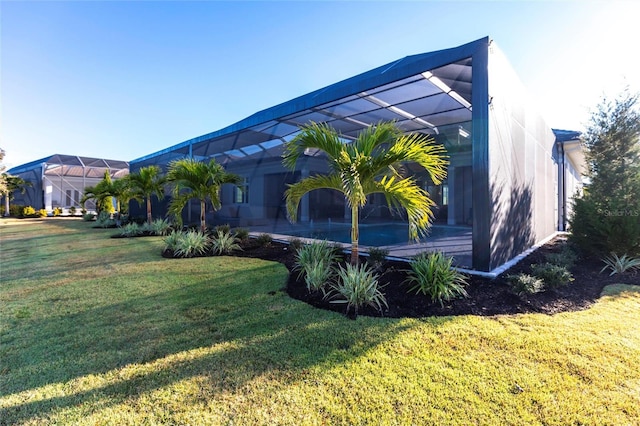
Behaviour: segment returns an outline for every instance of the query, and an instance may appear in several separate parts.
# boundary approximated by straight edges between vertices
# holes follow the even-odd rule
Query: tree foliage
[[[410,238],[416,239],[427,232],[433,218],[432,209],[435,205],[428,193],[417,185],[413,177],[402,176],[403,162],[414,162],[424,167],[435,184],[439,184],[446,176],[447,159],[444,147],[435,143],[431,138],[422,134],[405,134],[392,122],[382,122],[363,130],[353,142],[345,143],[338,132],[326,124],[312,123],[303,127],[301,133],[286,145],[282,164],[293,170],[301,156],[310,150],[321,150],[326,154],[329,170],[328,174],[307,177],[289,187],[285,193],[288,214],[291,221],[296,222],[299,202],[304,195],[310,191],[323,188],[335,190],[343,193],[347,204],[351,210],[351,238],[352,242],[351,263],[356,264],[358,259],[359,211],[365,205],[370,194],[382,193],[390,207],[400,207],[405,209],[408,217]]]
[[[189,158],[184,158],[170,162],[167,179],[173,186],[173,195],[168,211],[179,218],[184,207],[190,200],[195,198],[200,201],[200,215],[201,231],[206,232],[206,208],[207,200],[210,201],[214,210],[219,210],[221,206],[220,189],[223,184],[238,184],[242,181],[240,176],[225,171],[224,167],[212,159],[208,163]]]
[[[153,165],[149,166],[140,168],[137,172],[131,173],[125,178],[129,189],[129,194],[131,199],[135,199],[140,204],[146,201],[147,220],[148,226],[153,222],[151,198],[154,194],[158,200],[164,199],[164,187],[166,180],[159,166]]]
[[[575,200],[573,216],[570,221],[573,241],[587,253],[600,256],[613,252],[634,255],[640,254],[640,113],[638,109],[638,94],[633,94],[626,90],[615,99],[603,99],[592,116],[587,130],[583,138],[588,166],[587,178],[589,183],[583,196]]]

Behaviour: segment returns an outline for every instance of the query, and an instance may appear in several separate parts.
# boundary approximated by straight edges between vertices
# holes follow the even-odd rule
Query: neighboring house
[[[94,158],[55,154],[38,160],[15,167],[7,171],[11,175],[19,176],[26,181],[31,182],[31,186],[27,186],[24,195],[15,190],[12,203],[51,211],[56,207],[67,209],[73,206],[80,210],[80,201],[87,186],[94,186],[104,178],[105,171],[109,171],[113,180],[126,176],[129,172],[129,163],[125,161],[110,160]],[[93,201],[88,201],[86,206],[90,211],[96,207]]]
[[[380,121],[395,120],[404,131],[430,134],[447,148],[450,164],[447,181],[436,187],[418,167],[407,165],[408,169],[438,203],[437,219],[441,224],[471,226],[472,268],[481,271],[491,271],[564,228],[571,197],[581,186],[579,171],[584,164],[576,132],[552,131],[533,106],[513,70],[493,41],[484,38],[458,47],[406,57],[255,114],[228,127],[184,142],[130,162],[131,172],[154,163],[165,169],[172,160],[188,156],[203,160],[214,158],[228,170],[245,177],[245,184],[239,188],[223,187],[223,208],[215,215],[221,221],[233,221],[244,226],[286,221],[283,194],[287,184],[306,176],[325,172],[325,164],[316,152],[310,152],[295,172],[289,172],[280,165],[283,145],[297,134],[301,125],[311,122],[326,122],[342,133],[347,143],[364,128]],[[348,219],[349,210],[339,194],[327,191],[311,192],[302,203],[299,217],[302,222]],[[392,215],[380,197],[374,196],[363,215],[368,220],[392,219]],[[198,218],[198,205],[194,202],[185,214],[185,219]],[[152,209],[160,213],[166,208],[166,199]]]

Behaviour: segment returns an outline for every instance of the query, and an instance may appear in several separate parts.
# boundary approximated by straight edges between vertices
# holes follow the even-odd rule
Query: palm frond
[[[343,192],[342,183],[339,176],[333,175],[318,175],[308,177],[296,183],[289,185],[289,188],[285,192],[285,196],[288,216],[292,222],[296,222],[299,203],[303,196],[309,192],[318,189],[332,189]]]
[[[283,165],[291,170],[295,169],[296,164],[300,157],[305,154],[306,149],[318,149],[324,151],[328,156],[330,162],[340,158],[344,150],[344,145],[340,139],[340,135],[332,128],[324,123],[320,124],[313,122],[308,125],[302,127],[300,133],[292,140],[285,145],[285,150],[283,154]]]

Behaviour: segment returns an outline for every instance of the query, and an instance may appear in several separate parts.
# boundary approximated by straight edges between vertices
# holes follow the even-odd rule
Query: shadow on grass
[[[194,279],[185,261],[184,280],[191,283],[178,288],[72,314],[60,313],[52,318],[29,322],[20,329],[18,342],[4,342],[1,394],[7,396],[25,391],[33,392],[45,385],[63,383],[90,375],[118,375],[117,370],[146,366],[157,361],[167,361],[162,367],[141,368],[129,377],[68,395],[50,397],[39,401],[20,403],[0,410],[0,418],[5,422],[24,420],[86,403],[105,407],[192,377],[206,377],[215,393],[233,390],[265,374],[301,374],[305,369],[325,363],[332,365],[358,357],[381,342],[388,340],[407,327],[398,321],[369,319],[349,320],[339,314],[316,309],[289,298],[283,290],[287,274],[283,266],[275,263],[245,262],[245,270],[231,271],[204,279]],[[190,358],[181,356],[192,349],[204,352]],[[165,360],[175,354],[183,360]]]

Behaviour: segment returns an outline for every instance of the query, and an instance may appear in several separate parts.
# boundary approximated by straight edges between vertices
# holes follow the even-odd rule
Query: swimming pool
[[[361,224],[360,229],[359,244],[367,246],[381,246],[405,244],[409,244],[415,242],[408,239],[408,224],[404,223],[388,223],[384,224]],[[318,239],[346,243],[351,243],[350,225],[342,224],[320,224],[301,230],[294,230],[291,235],[298,237]],[[471,232],[471,228],[435,225],[431,229],[427,239],[431,239],[460,236]]]

